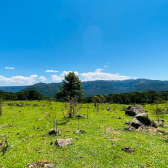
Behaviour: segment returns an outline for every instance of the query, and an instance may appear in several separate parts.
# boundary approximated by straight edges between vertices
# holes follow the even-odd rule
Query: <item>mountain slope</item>
[[[161,91],[168,90],[168,81],[151,80],[145,79],[136,79],[138,80],[134,80],[114,81],[102,81],[104,80],[94,81],[82,82],[83,90],[85,90],[85,97],[89,96],[93,96],[99,94],[103,95],[107,94],[118,93],[122,93],[140,91],[147,91],[152,90]],[[63,83],[52,83],[48,84],[42,83],[39,83],[32,85],[25,88],[22,90],[29,90],[34,89],[43,94],[44,94],[45,97],[53,97],[60,88],[60,85]]]
[[[28,86],[2,86],[1,85],[0,90],[7,92],[11,92],[15,93],[20,91],[27,87]]]

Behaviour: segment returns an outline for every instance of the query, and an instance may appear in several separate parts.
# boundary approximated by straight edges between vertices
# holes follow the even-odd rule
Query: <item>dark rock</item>
[[[151,124],[149,117],[148,119],[148,114],[146,113],[141,113],[135,116],[135,118],[143,124],[147,126],[150,126]]]
[[[131,125],[131,123],[128,119],[125,123],[125,124],[130,125]]]
[[[141,106],[137,105],[131,105],[130,107],[129,105],[125,112],[126,115],[132,116],[136,116],[136,115],[141,113],[145,113],[145,111]]]
[[[70,138],[67,138],[69,139],[58,139],[55,141],[55,145],[59,147],[67,146],[68,145],[72,145],[72,140],[74,139]]]
[[[142,124],[139,120],[136,119],[138,118],[134,118],[131,125],[136,128],[138,129]]]
[[[135,150],[132,148],[128,147],[124,147],[120,150],[122,150],[126,152],[133,153]]]
[[[85,118],[81,115],[76,115],[75,118]]]
[[[55,135],[60,134],[60,131],[58,131],[55,129],[50,129],[48,133],[50,135]]]

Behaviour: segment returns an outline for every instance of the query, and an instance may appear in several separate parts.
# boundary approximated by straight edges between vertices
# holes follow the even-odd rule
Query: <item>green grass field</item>
[[[165,168],[168,164],[168,143],[165,139],[168,135],[158,135],[154,136],[148,133],[144,133],[135,131],[131,132],[124,130],[126,120],[132,121],[133,117],[125,116],[126,105],[108,104],[100,105],[99,111],[96,111],[93,104],[83,104],[81,110],[77,113],[85,117],[84,119],[79,119],[79,128],[86,132],[82,134],[75,134],[75,132],[78,128],[78,119],[70,119],[65,125],[58,125],[58,129],[63,134],[55,136],[49,136],[48,131],[54,127],[54,118],[56,118],[58,123],[61,123],[63,118],[63,111],[64,104],[62,103],[42,101],[25,101],[15,102],[9,101],[11,102],[4,102],[3,113],[0,117],[0,134],[5,134],[10,147],[9,147],[6,152],[2,157],[2,151],[0,154],[0,167],[11,168],[15,167],[18,168],[23,168],[27,166],[25,164],[39,160],[47,160],[55,164],[56,167],[61,168],[65,167],[74,168],[86,167],[87,168],[106,168],[108,167],[121,168],[134,167],[132,168],[149,167]],[[57,139],[64,139],[66,138],[73,138],[73,145],[62,147],[58,147],[49,143],[54,142]],[[155,109],[155,105],[143,105],[143,108],[147,110],[149,118],[152,119],[162,118],[162,115],[153,115],[153,109]],[[123,152],[122,147],[130,147],[135,149],[134,153]],[[164,114],[163,119],[165,120],[165,124],[168,124],[168,114]],[[112,111],[107,111],[108,106],[112,106]],[[23,107],[16,106],[17,102],[23,105]],[[158,128],[167,132],[168,128]],[[165,104],[160,105],[164,108]],[[88,119],[87,116],[87,110],[88,112]]]

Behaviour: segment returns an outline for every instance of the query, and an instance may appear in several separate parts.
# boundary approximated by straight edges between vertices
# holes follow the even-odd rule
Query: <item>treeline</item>
[[[40,100],[44,99],[44,95],[40,93],[35,90],[29,90],[25,91],[20,91],[16,93],[8,92],[0,91],[0,99],[4,101],[11,100],[15,100],[13,101],[18,100]]]
[[[104,95],[105,101],[105,102],[109,103],[124,104],[143,104],[147,103],[152,104],[150,103],[155,103],[156,101],[160,103],[168,100],[168,91],[158,91],[160,92],[154,91],[148,91],[144,92],[140,92],[122,93],[118,93],[106,95]],[[94,103],[95,100],[94,97],[87,97],[82,99],[83,103]],[[101,100],[96,100],[99,101],[101,102]]]

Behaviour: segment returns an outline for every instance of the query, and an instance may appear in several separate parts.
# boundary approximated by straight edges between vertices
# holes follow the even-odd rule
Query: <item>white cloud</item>
[[[39,79],[43,82],[47,80],[48,79],[43,76],[41,76],[37,79]]]
[[[66,75],[70,72],[73,72],[71,71],[62,71],[64,72],[60,75],[64,77]],[[75,75],[79,75],[80,74],[76,71],[74,71]]]
[[[51,70],[47,70],[44,72],[48,72],[57,73],[59,71]]]
[[[52,80],[56,82],[61,82],[63,79],[64,78],[56,75],[52,75]]]
[[[107,66],[105,66],[103,67],[107,68]]]
[[[82,81],[87,81],[102,80],[122,80],[131,79],[131,77],[127,76],[121,76],[118,74],[105,73],[101,72],[103,69],[97,69],[95,72],[91,72],[79,74],[83,77],[84,77],[84,80]]]
[[[5,67],[5,69],[16,69],[13,67]]]
[[[30,85],[34,83],[35,81],[36,83],[36,78],[39,76],[35,75],[32,75],[29,77],[20,76],[16,76],[8,77],[0,76],[0,82],[2,82],[8,84],[14,84],[12,83],[17,84],[21,84]]]

